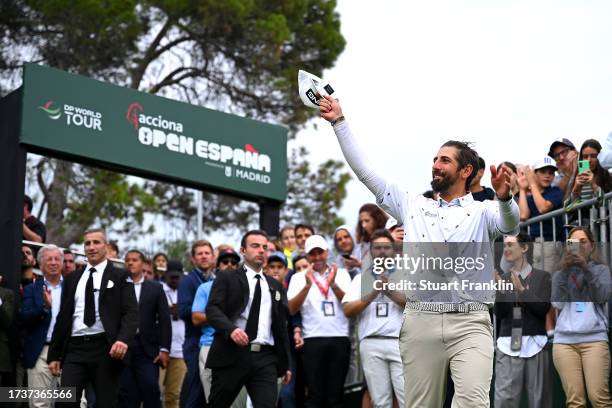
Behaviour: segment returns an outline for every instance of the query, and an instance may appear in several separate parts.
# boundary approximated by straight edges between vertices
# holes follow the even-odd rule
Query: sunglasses
[[[238,264],[238,262],[236,260],[232,259],[225,259],[219,262],[224,265],[232,265],[237,266]]]

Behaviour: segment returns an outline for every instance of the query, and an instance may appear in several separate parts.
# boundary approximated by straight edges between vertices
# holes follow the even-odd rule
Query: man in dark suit
[[[119,375],[122,367],[122,360],[125,356],[138,327],[138,309],[133,284],[127,281],[128,275],[126,271],[116,268],[106,260],[106,248],[107,238],[104,230],[94,229],[86,232],[84,236],[84,245],[88,263],[84,269],[80,269],[65,277],[60,308],[48,353],[49,368],[53,375],[59,376],[61,371],[61,386],[66,387],[76,387],[77,402],[68,403],[63,406],[79,407],[78,401],[85,385],[89,380],[93,383],[97,399],[96,406],[100,408],[113,407],[116,402]]]
[[[208,322],[215,330],[214,339],[205,365],[212,370],[212,382],[209,406],[217,408],[229,408],[241,389],[245,385],[255,408],[272,408],[276,407],[277,391],[277,378],[281,377],[284,384],[290,382],[291,374],[288,368],[289,341],[287,331],[287,299],[281,285],[275,280],[263,274],[263,267],[267,251],[268,236],[264,231],[252,230],[244,235],[241,242],[241,252],[245,263],[237,270],[219,271],[212,288],[206,311]]]
[[[144,408],[161,408],[159,382],[159,366],[166,368],[169,360],[169,352],[171,344],[171,324],[169,310],[165,294],[160,283],[152,280],[146,280],[143,273],[145,258],[144,254],[137,250],[131,250],[126,253],[125,260],[125,266],[131,277],[134,287],[139,309],[138,331],[133,340],[129,344],[130,353],[120,378],[119,407],[140,407],[141,402]]]

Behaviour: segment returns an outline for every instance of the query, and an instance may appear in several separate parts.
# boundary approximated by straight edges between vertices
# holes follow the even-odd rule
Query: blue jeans
[[[204,406],[205,402],[203,387],[200,377],[199,370],[199,337],[194,339],[186,337],[183,348],[183,357],[187,368],[187,372],[182,385],[180,401],[180,408],[200,408]]]
[[[289,355],[289,370],[291,371],[292,375],[291,381],[287,384],[282,386],[279,396],[280,408],[296,408],[295,384],[296,368],[296,357],[292,350]]]

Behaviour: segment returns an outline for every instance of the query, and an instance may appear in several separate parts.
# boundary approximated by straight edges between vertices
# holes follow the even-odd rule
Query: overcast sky
[[[603,141],[612,128],[612,2],[608,0],[462,0],[380,0],[374,3],[366,0],[339,0],[337,10],[341,17],[341,29],[347,44],[335,67],[324,74],[338,92],[345,114],[355,134],[379,172],[402,185],[410,192],[420,193],[429,188],[431,161],[440,145],[450,139],[471,141],[488,164],[505,161],[528,164],[547,154],[550,143],[556,138],[567,137],[578,146],[588,137]],[[313,162],[318,163],[331,157],[343,159],[331,126],[316,117],[291,145],[304,144],[310,150]],[[340,213],[350,225],[355,225],[360,204],[373,201],[373,197],[361,183],[353,179],[348,186],[348,196]],[[215,245],[223,241],[237,244],[237,236],[226,236],[221,233],[210,237]],[[490,185],[488,171],[483,184]],[[165,238],[174,238],[171,232]]]
[[[324,74],[337,91],[345,114],[355,134],[379,172],[417,194],[429,188],[431,161],[440,145],[449,139],[471,141],[488,164],[506,161],[529,164],[546,155],[551,142],[556,138],[567,137],[579,147],[585,139],[595,138],[603,142],[612,127],[612,1],[483,0],[461,1],[454,0],[392,1],[338,0],[338,11],[341,17],[341,30],[348,44],[334,67]],[[310,126],[299,134],[297,142],[308,146],[315,161],[343,157],[331,127],[317,118],[317,130]],[[356,223],[358,209],[363,202],[373,201],[373,195],[355,179],[349,184],[347,200],[340,213],[351,226]],[[490,186],[490,175],[487,171],[482,183]]]

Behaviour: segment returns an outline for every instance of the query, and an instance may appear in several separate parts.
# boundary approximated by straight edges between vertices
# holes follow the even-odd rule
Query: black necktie
[[[97,271],[91,267],[89,277],[86,283],[85,292],[85,301],[84,318],[84,322],[89,328],[95,324],[95,303],[93,281],[93,274]]]
[[[257,336],[258,327],[260,310],[261,298],[261,288],[260,281],[261,277],[258,273],[254,276],[257,280],[255,287],[254,295],[248,317],[245,331],[249,338],[249,341],[253,341]]]

